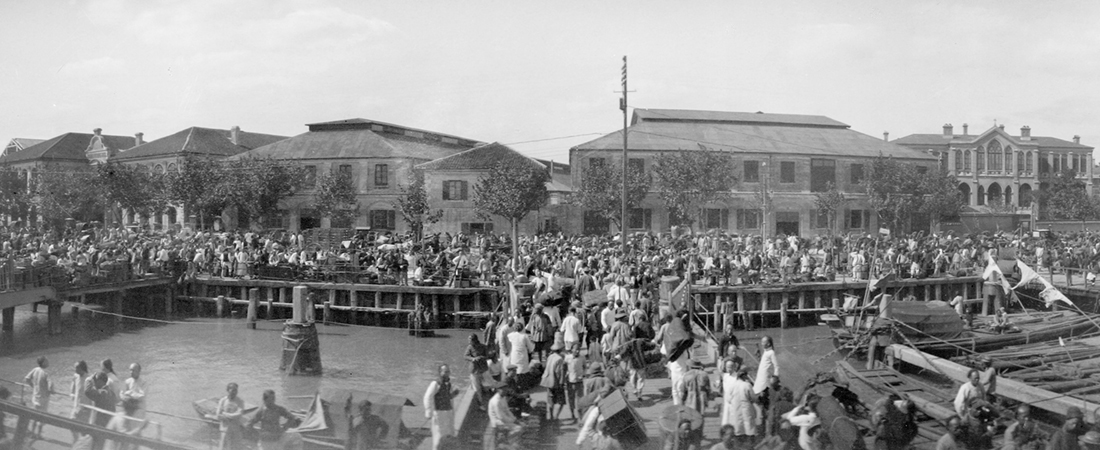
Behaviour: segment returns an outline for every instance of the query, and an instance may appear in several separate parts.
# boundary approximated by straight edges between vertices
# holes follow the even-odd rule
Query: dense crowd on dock
[[[77,284],[142,277],[152,273],[168,273],[181,278],[201,276],[252,278],[260,277],[326,281],[346,280],[384,284],[453,285],[495,285],[520,275],[577,280],[588,274],[599,284],[622,275],[629,289],[641,289],[663,275],[674,275],[704,284],[768,284],[877,278],[891,272],[901,277],[922,278],[975,273],[985,266],[986,253],[1003,258],[1016,257],[1037,268],[1074,268],[1093,274],[1100,272],[1100,232],[1049,234],[1037,237],[1029,233],[988,232],[968,235],[914,233],[902,235],[852,234],[830,237],[775,236],[771,238],[715,232],[695,233],[628,233],[624,254],[620,236],[568,236],[552,234],[519,237],[518,260],[512,263],[510,238],[500,234],[434,234],[418,240],[406,235],[391,233],[360,235],[324,247],[300,232],[216,232],[183,230],[174,234],[119,228],[43,230],[0,226],[0,258],[7,283],[12,267],[33,268],[53,281]]]

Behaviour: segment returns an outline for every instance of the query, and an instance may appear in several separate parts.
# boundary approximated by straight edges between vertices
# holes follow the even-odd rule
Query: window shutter
[[[738,230],[744,230],[744,209],[736,209],[736,226]]]
[[[462,181],[460,182],[461,186],[461,189],[460,200],[466,200],[468,199],[467,192],[467,185],[468,185],[467,181]]]

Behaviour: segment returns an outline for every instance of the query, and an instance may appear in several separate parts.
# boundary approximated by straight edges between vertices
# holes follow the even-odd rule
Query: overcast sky
[[[969,124],[972,135],[1002,122],[1013,135],[1028,124],[1034,134],[1069,139],[1077,133],[1088,146],[1100,145],[1100,2],[997,1],[993,2],[918,1],[617,2],[252,0],[242,1],[0,1],[0,58],[0,138],[48,138],[69,131],[129,135],[141,131],[149,141],[191,126],[227,128],[292,136],[306,131],[306,123],[361,117],[506,144],[545,140],[512,146],[528,155],[565,161],[569,147],[622,127],[617,101],[622,55],[630,56],[631,107],[701,109],[826,115],[876,138],[888,130],[893,139],[913,133],[939,133],[944,123]]]

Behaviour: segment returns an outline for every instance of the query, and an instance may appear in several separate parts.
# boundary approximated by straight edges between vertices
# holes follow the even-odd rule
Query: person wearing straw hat
[[[562,352],[564,346],[559,342],[554,342],[550,348],[550,353],[545,362],[545,367],[540,385],[548,389],[546,405],[547,409],[547,419],[556,421],[560,413],[566,403],[565,384],[566,380],[566,369]]]
[[[1083,436],[1080,439],[1081,448],[1087,450],[1100,450],[1100,431],[1090,430]]]

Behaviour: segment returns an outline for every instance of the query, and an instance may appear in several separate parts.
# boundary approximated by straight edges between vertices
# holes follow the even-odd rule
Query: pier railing
[[[55,415],[5,401],[0,401],[0,412],[17,418],[16,424],[12,438],[12,448],[24,448],[29,434],[30,423],[34,421],[50,426],[89,436],[97,443],[96,448],[102,448],[101,443],[108,440],[127,446],[146,448],[156,450],[185,450],[191,448],[183,445],[108,430],[104,428]]]

